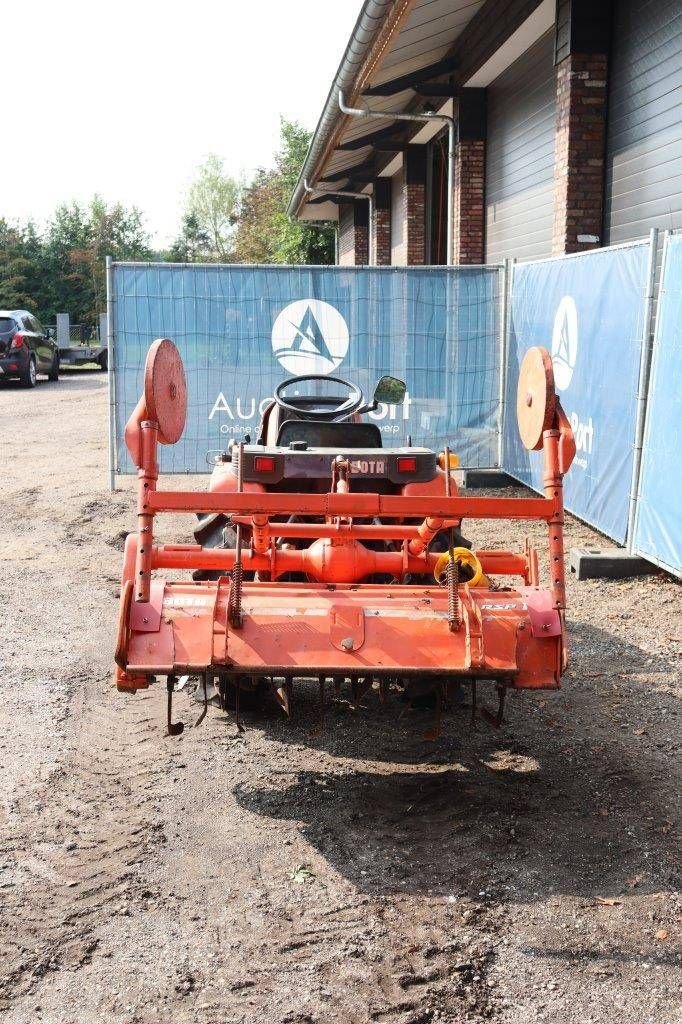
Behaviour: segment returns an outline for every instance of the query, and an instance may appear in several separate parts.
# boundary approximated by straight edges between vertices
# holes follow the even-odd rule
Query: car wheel
[[[108,367],[108,352],[106,351],[101,354],[97,360],[101,370],[107,371]]]
[[[51,367],[48,373],[48,380],[54,382],[58,381],[59,377],[60,367],[60,360],[59,353],[55,351],[53,358]]]
[[[35,388],[37,384],[37,370],[35,356],[31,355],[26,369],[20,374],[20,382],[23,387],[30,388]]]

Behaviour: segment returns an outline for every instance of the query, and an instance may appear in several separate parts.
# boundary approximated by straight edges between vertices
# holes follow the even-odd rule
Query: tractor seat
[[[289,419],[283,422],[278,432],[277,445],[281,447],[288,447],[294,442],[303,442],[310,448],[336,448],[340,450],[353,449],[376,449],[382,447],[382,436],[377,424],[357,422],[329,422]]]

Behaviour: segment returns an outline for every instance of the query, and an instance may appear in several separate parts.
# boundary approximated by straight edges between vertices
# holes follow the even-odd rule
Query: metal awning
[[[414,108],[416,99],[437,109],[442,105],[442,99],[428,100],[410,85],[390,95],[372,95],[361,99],[366,90],[414,74],[443,60],[448,54],[465,28],[484,4],[484,0],[364,0],[363,6],[340,65],[335,76],[288,208],[289,215],[299,216],[306,202],[305,179],[315,184],[325,177],[366,163],[372,152],[372,144],[351,150],[337,147],[391,127],[390,112],[403,112]],[[387,118],[358,119],[342,114],[337,104],[340,90],[353,105],[366,103],[372,110],[387,111]],[[329,216],[329,204],[315,206],[315,219]],[[331,184],[321,188],[334,191]],[[337,177],[336,187],[343,187]],[[433,76],[443,78],[446,72]]]

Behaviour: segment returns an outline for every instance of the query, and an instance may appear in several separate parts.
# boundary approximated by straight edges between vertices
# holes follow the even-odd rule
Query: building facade
[[[651,228],[682,228],[682,0],[366,0],[335,78],[288,210],[294,217],[338,222],[338,263],[388,265],[498,262],[506,258],[533,259],[633,240],[645,236]]]

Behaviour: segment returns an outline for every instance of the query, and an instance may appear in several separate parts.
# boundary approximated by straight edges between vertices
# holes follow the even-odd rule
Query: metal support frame
[[[645,307],[644,328],[640,356],[634,450],[626,539],[626,546],[628,553],[633,554],[637,512],[640,494],[642,453],[648,396],[648,390],[655,326],[655,284],[658,241],[658,228],[652,228],[650,232],[650,246],[647,276],[647,290],[645,298]],[[664,257],[670,232],[666,231],[664,237]]]
[[[503,469],[504,431],[505,426],[508,348],[509,314],[509,306],[513,274],[514,259],[506,257],[503,262],[501,277],[500,316],[500,354],[499,377],[499,422],[498,445],[498,469]]]
[[[116,489],[115,477],[117,468],[116,461],[116,399],[115,376],[114,337],[114,313],[113,266],[112,258],[107,255],[106,260],[107,330],[107,362],[109,411],[108,412],[108,459],[109,487],[112,494]]]

